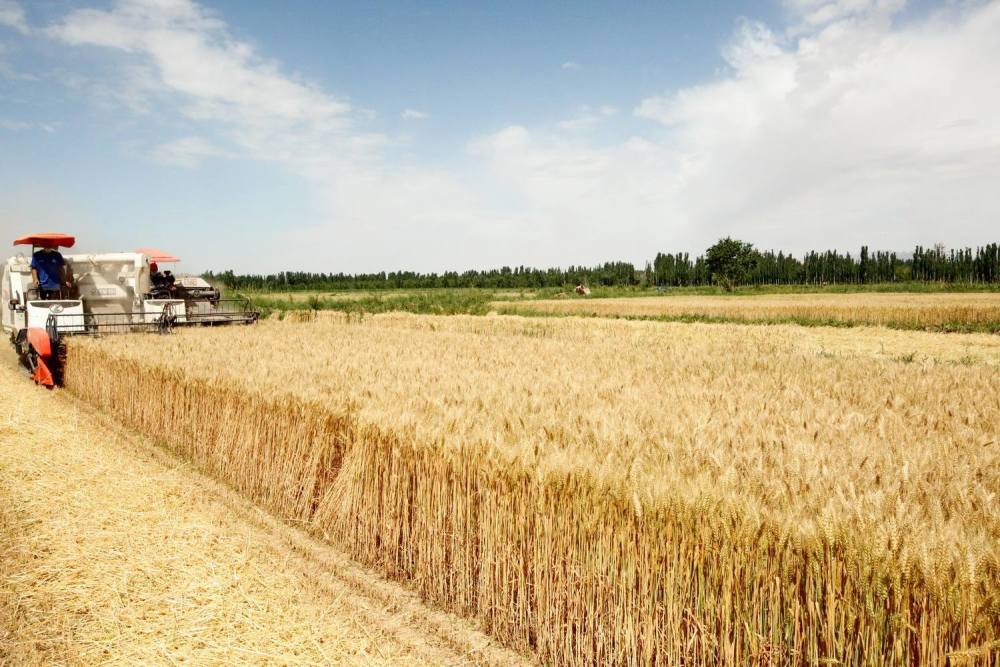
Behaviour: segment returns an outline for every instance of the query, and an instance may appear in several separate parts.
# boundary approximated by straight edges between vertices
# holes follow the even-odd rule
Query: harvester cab
[[[66,336],[153,332],[166,333],[176,326],[207,324],[255,323],[259,315],[246,300],[221,300],[217,291],[195,297],[188,291],[163,289],[153,284],[151,266],[156,261],[142,251],[127,253],[73,254],[62,256],[66,279],[56,290],[37,283],[32,268],[53,260],[50,254],[36,255],[74,246],[75,238],[65,234],[48,233],[25,236],[14,241],[15,246],[31,246],[31,254],[17,253],[4,263],[0,288],[0,322],[21,360],[36,383],[51,387],[60,382],[63,340]],[[162,253],[163,258],[177,259]]]
[[[162,298],[179,299],[184,302],[185,310],[194,317],[199,317],[206,322],[216,319],[224,320],[229,312],[234,310],[239,313],[243,300],[223,300],[220,291],[199,276],[187,274],[175,275],[171,269],[167,269],[164,265],[175,265],[181,261],[178,257],[155,248],[143,247],[134,252],[144,254],[149,260],[150,271],[149,298]]]

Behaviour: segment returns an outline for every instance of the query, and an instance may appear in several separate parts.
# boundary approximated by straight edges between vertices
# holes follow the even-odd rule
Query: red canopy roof
[[[50,248],[63,247],[72,247],[75,243],[75,237],[60,233],[43,233],[25,236],[14,240],[13,245],[31,245],[37,247],[46,247]]]
[[[162,263],[176,263],[181,260],[175,256],[158,249],[147,247],[135,249],[135,252],[143,254],[147,256],[151,262]]]

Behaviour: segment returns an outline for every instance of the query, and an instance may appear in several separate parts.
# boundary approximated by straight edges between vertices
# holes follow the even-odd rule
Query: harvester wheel
[[[19,359],[23,368],[25,369],[29,376],[33,375],[36,365],[36,361],[37,355],[32,352],[29,347],[29,351],[19,355]]]

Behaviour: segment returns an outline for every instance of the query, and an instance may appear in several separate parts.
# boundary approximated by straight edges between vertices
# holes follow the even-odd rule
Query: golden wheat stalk
[[[741,321],[798,321],[892,326],[908,328],[963,328],[1000,327],[1000,293],[953,294],[858,293],[854,294],[797,294],[741,296],[685,296],[574,299],[494,302],[495,308],[544,313],[600,316],[665,318],[699,317]]]
[[[792,328],[504,318],[442,318],[390,315],[360,321],[326,316],[307,323],[265,322],[255,329],[73,342],[65,377],[69,389],[145,431],[274,512],[350,549],[356,558],[416,587],[426,598],[477,619],[500,640],[557,664],[769,664],[936,665],[961,658],[995,665],[990,643],[1000,638],[1000,506],[1000,376],[989,364],[907,363],[869,356],[831,356],[803,348]]]

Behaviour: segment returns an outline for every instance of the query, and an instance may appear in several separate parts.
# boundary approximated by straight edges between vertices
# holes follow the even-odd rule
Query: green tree
[[[758,254],[752,244],[727,237],[720,240],[706,251],[705,262],[713,281],[723,286],[727,291],[731,291],[735,285],[746,282],[750,275],[757,265]]]

